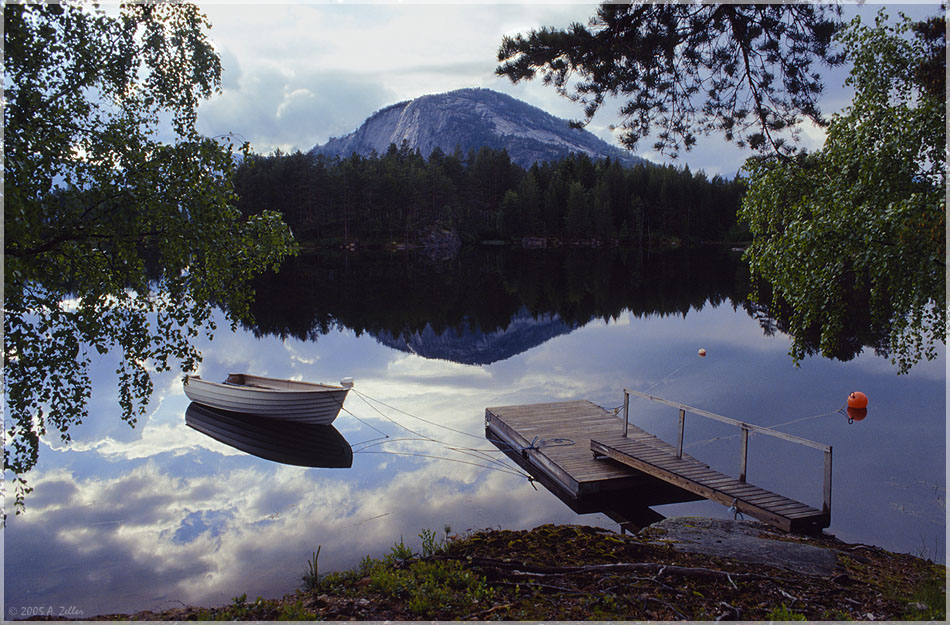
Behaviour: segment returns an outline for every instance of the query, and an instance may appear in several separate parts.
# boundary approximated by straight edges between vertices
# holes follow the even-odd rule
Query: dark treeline
[[[436,148],[427,160],[404,144],[398,148],[393,144],[384,155],[327,158],[300,153],[249,156],[239,167],[235,179],[241,210],[247,215],[267,209],[281,211],[299,241],[329,244],[356,240],[367,244],[392,242],[415,243],[434,227],[453,231],[466,242],[490,239],[513,240],[535,236],[567,240],[615,239],[638,244],[674,237],[686,242],[734,240],[743,237],[736,225],[736,213],[744,188],[742,183],[670,166],[642,165],[627,167],[609,159],[595,162],[585,155],[574,155],[555,163],[536,164],[527,170],[511,161],[506,151],[483,148],[476,152],[447,154]]]

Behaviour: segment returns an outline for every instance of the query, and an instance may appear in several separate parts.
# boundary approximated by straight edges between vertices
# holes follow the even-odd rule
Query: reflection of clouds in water
[[[482,424],[485,388],[491,386],[490,376],[481,368],[440,361],[432,361],[391,351],[396,368],[407,372],[394,382],[385,377],[372,377],[360,379],[357,393],[351,393],[340,416],[335,424],[352,444],[379,437],[378,429],[387,433],[392,439],[430,437],[435,441],[413,441],[391,440],[375,447],[373,451],[411,452],[441,456],[454,454],[446,449],[446,445],[490,447],[483,439]],[[189,402],[181,389],[179,376],[164,376],[155,386],[166,395],[157,395],[155,402],[158,406],[151,417],[138,425],[131,440],[122,440],[107,434],[98,438],[79,437],[68,445],[55,441],[48,442],[52,449],[67,454],[92,453],[112,463],[161,456],[168,462],[170,456],[180,456],[204,449],[222,455],[243,456],[243,453],[187,427],[182,416]],[[439,425],[465,432],[468,436],[447,429]]]
[[[615,406],[622,402],[622,387],[645,389],[662,382],[656,389],[673,386],[678,393],[684,386],[681,381],[692,378],[708,378],[727,365],[731,357],[748,343],[758,350],[763,350],[761,333],[755,324],[735,313],[730,307],[709,307],[701,313],[691,313],[688,325],[677,316],[636,318],[630,313],[624,313],[617,322],[593,321],[570,334],[548,342],[524,356],[526,370],[517,388],[548,400],[585,398]],[[699,346],[709,349],[711,357],[705,361],[696,357]],[[784,353],[787,343],[777,347]]]
[[[460,384],[469,389],[473,383],[486,381],[491,378],[487,368],[480,366],[463,364],[442,360],[433,360],[414,355],[402,355],[397,356],[389,364],[387,368],[387,382],[402,384],[406,383],[428,387],[433,383],[438,387],[457,389]]]
[[[334,475],[295,467],[264,465],[263,470],[241,468],[188,478],[169,477],[149,461],[114,479],[80,478],[62,470],[34,478],[35,491],[26,514],[13,519],[8,529],[7,563],[44,562],[44,567],[8,566],[6,589],[8,604],[51,601],[76,603],[86,614],[151,607],[168,607],[168,602],[202,603],[227,601],[236,594],[275,596],[296,588],[307,556],[320,543],[322,572],[354,566],[363,555],[385,553],[401,533],[449,525],[458,530],[479,527],[479,518],[508,527],[530,527],[555,518],[571,518],[560,503],[535,491],[522,479],[452,463],[422,462],[376,478],[374,485],[354,487],[349,474]],[[408,544],[415,544],[414,535],[403,535]],[[528,499],[532,505],[510,505]]]
[[[245,368],[249,362],[263,364],[267,361],[261,357],[268,352],[277,352],[281,349],[278,340],[271,337],[256,338],[249,332],[231,332],[224,330],[226,322],[220,312],[216,321],[221,329],[214,337],[213,341],[200,341],[198,345],[203,357],[199,370],[200,376],[212,379],[223,378],[229,373]],[[265,370],[257,370],[257,374],[266,376],[270,373]]]
[[[121,441],[106,437],[98,441],[75,442],[68,444],[49,445],[53,450],[68,453],[94,452],[107,460],[124,460],[145,459],[160,454],[171,454],[178,456],[202,448],[226,455],[236,455],[244,453],[206,436],[186,426],[183,417],[179,416],[181,422],[163,425],[146,424],[136,429],[141,436],[135,441]]]
[[[942,344],[937,344],[937,357],[932,360],[921,359],[912,369],[912,375],[917,380],[945,381],[947,376],[947,370],[946,346]],[[890,376],[895,373],[896,367],[887,359],[875,355],[873,350],[865,348],[864,352],[858,355],[854,360],[869,374]]]
[[[945,502],[936,500],[929,506],[921,506],[913,503],[895,502],[891,502],[889,508],[905,515],[919,518],[927,522],[940,526],[945,526]]]
[[[286,338],[283,342],[283,346],[289,355],[292,361],[292,367],[299,363],[300,364],[308,366],[314,365],[321,357],[311,352],[312,355],[302,355],[299,350],[302,344],[298,341],[294,341]]]
[[[483,462],[445,449],[446,445],[492,449],[494,458],[502,457],[483,436],[484,407],[583,398],[611,408],[622,402],[622,387],[644,389],[661,380],[655,394],[721,413],[768,425],[837,408],[843,400],[842,379],[872,393],[873,413],[859,428],[832,419],[797,423],[787,431],[835,445],[835,503],[833,531],[843,538],[913,551],[919,530],[934,524],[907,511],[931,509],[925,488],[889,489],[868,499],[868,480],[884,481],[902,466],[908,477],[933,474],[931,456],[943,450],[944,414],[936,414],[932,376],[897,378],[886,360],[863,355],[849,364],[809,358],[796,370],[787,356],[787,338],[763,338],[758,323],[728,306],[706,307],[687,316],[637,318],[627,312],[616,322],[594,321],[510,359],[487,366],[470,366],[407,355],[345,330],[331,332],[314,343],[222,331],[204,349],[203,377],[216,380],[236,370],[330,382],[352,374],[357,384],[345,404],[362,422],[344,412],[334,424],[352,444],[378,437],[377,427],[393,438],[414,437],[382,415],[440,442],[390,441],[356,454],[351,470],[320,470],[281,466],[250,457],[184,426],[186,405],[179,374],[158,375],[150,415],[133,430],[118,419],[113,378],[96,379],[90,422],[74,428],[74,443],[51,453],[44,441],[25,515],[8,519],[6,598],[8,605],[88,602],[85,613],[174,606],[176,601],[202,604],[225,603],[238,594],[275,596],[296,588],[308,556],[321,544],[321,571],[352,567],[365,555],[383,555],[401,535],[412,546],[421,528],[533,527],[546,522],[605,523],[601,515],[578,517],[545,490],[536,491],[522,478],[457,462],[367,452],[374,451],[427,454]],[[676,410],[657,409],[655,413],[636,403],[634,421],[660,434],[676,427]],[[667,514],[725,514],[721,506],[706,503],[664,507]],[[690,423],[689,441],[714,436]],[[707,463],[718,458],[712,445],[696,450]],[[731,470],[736,460],[732,443],[723,453]],[[928,427],[942,436],[921,439],[920,431]],[[359,393],[391,406],[369,406]],[[106,356],[95,371],[115,369]],[[699,346],[708,349],[707,359],[696,357]],[[919,427],[905,427],[910,413]],[[906,448],[920,452],[908,459]]]
[[[188,401],[183,391],[181,374],[175,371],[152,374],[153,392],[144,415],[138,418],[134,428],[119,418],[120,413],[117,382],[113,371],[118,362],[111,353],[99,359],[91,368],[91,376],[94,382],[92,395],[89,401],[89,417],[82,422],[69,428],[71,442],[66,447],[75,450],[87,450],[104,444],[134,445],[146,435],[157,433],[147,431],[156,424],[172,424],[181,419]],[[44,443],[58,450],[65,448],[58,432],[51,430],[43,437]]]
[[[243,453],[185,426],[184,413],[190,401],[184,394],[181,378],[178,374],[163,374],[156,377],[155,392],[151,404],[155,407],[146,418],[141,419],[133,429],[118,418],[118,411],[114,405],[107,411],[101,411],[92,420],[100,424],[91,431],[83,429],[86,424],[71,430],[72,441],[64,443],[56,435],[44,437],[45,446],[54,451],[67,454],[91,452],[110,462],[148,458],[160,455],[180,456],[201,449],[205,449],[224,455],[237,455]],[[112,428],[106,429],[111,424]]]
[[[893,477],[883,484],[894,492],[896,496],[899,492],[902,501],[891,502],[889,507],[897,512],[922,519],[930,523],[943,526],[946,522],[946,489],[944,485],[925,480],[903,481]]]
[[[188,513],[170,539],[177,544],[186,544],[193,541],[206,532],[212,538],[217,538],[226,526],[228,521],[233,515],[233,511],[200,510]]]

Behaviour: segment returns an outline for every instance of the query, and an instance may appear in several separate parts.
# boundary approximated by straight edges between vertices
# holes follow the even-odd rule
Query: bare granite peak
[[[643,160],[601,139],[589,131],[572,127],[568,120],[561,119],[511,96],[488,89],[471,88],[423,96],[384,107],[372,115],[357,129],[345,136],[331,139],[326,144],[312,148],[311,154],[346,158],[355,153],[361,156],[385,153],[391,145],[406,146],[427,158],[437,149],[449,154],[459,150],[463,156],[472,150],[477,151],[483,147],[507,150],[512,161],[524,167],[529,167],[536,162],[555,161],[572,154],[583,154],[594,160],[609,158],[633,166]]]

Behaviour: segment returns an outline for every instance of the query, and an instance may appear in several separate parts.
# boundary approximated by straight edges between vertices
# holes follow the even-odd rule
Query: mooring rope
[[[531,482],[535,481],[533,477],[525,473],[503,465],[499,467],[480,464],[455,458],[410,452],[380,451],[367,451],[361,450],[353,453],[365,453],[417,457],[429,458],[454,462],[470,465],[486,469],[494,470],[526,478]]]
[[[681,371],[695,362],[696,361],[691,359],[673,370],[665,376],[641,392],[648,393],[657,386],[667,380],[668,380]],[[618,416],[624,404],[619,404],[621,405],[611,408],[603,408],[607,411],[613,413],[614,416]],[[636,397],[633,399],[641,399]]]
[[[377,432],[382,435],[381,437],[373,438],[357,443],[351,444],[351,448],[365,443],[383,440],[390,438],[388,434],[377,428],[366,421],[365,421],[344,406],[342,401],[337,400],[340,405],[341,410],[351,416],[362,424]]]
[[[731,506],[726,510],[734,515],[734,520],[738,520],[741,516],[742,521],[744,518],[743,513],[739,511],[737,507],[738,500],[739,499],[735,498]]]
[[[846,414],[844,413],[846,405],[836,410],[825,413],[800,418],[767,427],[776,428],[782,427],[803,421],[820,418],[837,414]]]
[[[692,364],[697,360],[691,359],[685,363],[671,372],[642,392],[648,393],[654,388],[682,370]]]
[[[426,423],[458,433],[473,436],[472,434],[433,422],[427,420],[397,408],[357,391],[356,393],[368,406],[379,414],[385,419],[424,440],[440,444],[453,451],[478,458],[482,460],[506,466],[494,458],[486,457],[483,450],[479,450],[472,448],[453,446],[446,442],[416,431],[396,421],[373,405],[369,400],[375,401],[380,404],[405,415],[422,421]]]
[[[531,476],[523,472],[511,468],[500,459],[485,455],[489,453],[496,453],[503,450],[497,449],[480,449],[454,445],[414,430],[390,417],[371,402],[375,402],[392,410],[431,425],[445,429],[456,433],[478,438],[482,441],[482,437],[419,417],[359,391],[351,389],[364,403],[386,420],[416,436],[416,438],[404,438],[394,439],[381,430],[370,425],[349,410],[345,411],[384,436],[357,443],[363,446],[355,449],[353,453],[377,453],[395,455],[414,455],[458,462],[515,474],[533,481]],[[406,441],[429,442],[441,445],[448,450],[478,459],[496,466],[491,466],[463,460],[425,454],[415,454],[407,452],[379,451],[365,451],[369,448],[395,441]]]
[[[456,429],[449,426],[428,420],[395,407],[380,400],[369,396],[355,389],[350,389],[355,393],[369,405],[380,414],[384,416],[391,421],[395,422],[368,402],[371,400],[390,409],[433,426],[439,427],[453,432],[472,437],[482,440],[482,436]],[[406,430],[410,429],[397,423]]]
[[[521,447],[513,447],[519,451],[530,450],[539,450],[542,448],[564,446],[572,446],[576,444],[573,439],[565,438],[539,439],[541,437],[535,436],[531,443],[527,446]]]
[[[511,450],[521,451],[527,449],[538,449],[545,447],[572,445],[576,444],[573,440],[564,438],[541,439],[537,437],[527,446],[522,447],[504,441],[492,439],[453,428],[449,426],[428,420],[388,404],[378,399],[369,396],[364,393],[357,393],[370,407],[393,423],[427,440],[448,444],[423,434],[414,431],[392,419],[370,404],[368,400],[371,400],[400,413],[431,425],[464,435],[505,445]],[[482,449],[460,446],[453,447],[469,451],[487,453],[496,453],[503,450],[495,449]]]

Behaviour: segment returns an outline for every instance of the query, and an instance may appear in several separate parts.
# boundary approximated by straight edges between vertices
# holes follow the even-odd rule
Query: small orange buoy
[[[700,348],[698,351],[698,355],[701,357],[705,357],[706,355],[706,351],[704,348]]]
[[[847,401],[848,408],[861,409],[866,409],[868,405],[868,397],[862,392],[856,391],[849,394]]]

